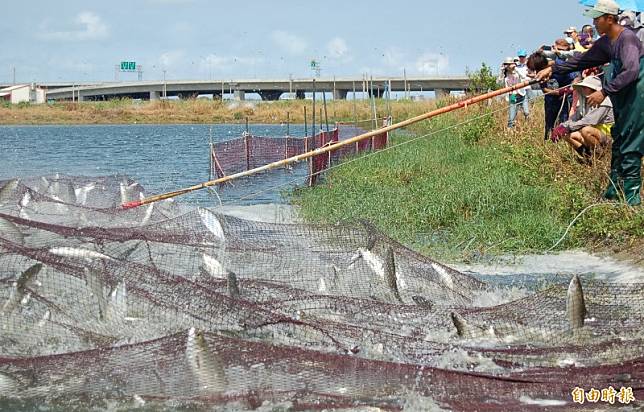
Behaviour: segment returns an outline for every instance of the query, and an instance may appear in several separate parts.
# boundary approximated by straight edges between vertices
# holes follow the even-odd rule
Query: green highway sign
[[[123,61],[121,62],[120,63],[120,70],[123,71],[136,71],[136,62],[130,61]]]

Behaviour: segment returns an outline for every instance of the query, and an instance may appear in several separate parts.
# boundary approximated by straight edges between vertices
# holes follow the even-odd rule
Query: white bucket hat
[[[594,76],[590,76],[585,78],[580,82],[573,84],[573,87],[587,87],[593,90],[597,91],[602,89],[602,83],[600,79],[598,77]]]

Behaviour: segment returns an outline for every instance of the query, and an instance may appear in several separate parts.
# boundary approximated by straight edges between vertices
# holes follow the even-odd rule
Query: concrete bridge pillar
[[[234,93],[234,100],[243,101],[245,100],[245,91],[243,90],[235,90]]]
[[[158,91],[150,91],[150,95],[149,97],[150,101],[160,100],[160,92]]]
[[[346,99],[348,92],[348,90],[342,89],[337,89],[334,91],[333,98],[335,100],[342,100]]]
[[[262,99],[262,100],[273,101],[279,100],[280,97],[283,92],[280,90],[264,90],[258,92]]]
[[[447,89],[436,89],[434,90],[436,98],[437,99],[446,97],[450,95],[450,91]]]
[[[374,89],[372,90],[368,90],[368,94],[371,99],[372,95],[376,97],[374,98],[381,98],[384,94],[384,90],[374,87]]]
[[[302,90],[296,90],[295,95],[296,95],[296,99],[300,99],[301,100],[305,99],[305,92]]]
[[[190,99],[195,99],[198,97],[198,93],[196,92],[180,92],[179,94],[178,92],[178,96],[181,100]]]

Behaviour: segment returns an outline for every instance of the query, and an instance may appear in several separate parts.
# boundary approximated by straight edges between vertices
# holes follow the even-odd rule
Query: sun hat
[[[575,26],[571,26],[565,30],[564,33],[569,33],[576,32],[578,31],[576,27]]]
[[[573,87],[587,87],[593,90],[597,91],[602,89],[602,83],[600,79],[596,76],[590,76],[585,78],[580,82],[573,84]]]
[[[515,62],[514,63],[514,58],[510,57],[506,57],[503,62],[503,64],[514,64]]]
[[[594,19],[602,16],[607,14],[610,15],[619,15],[619,7],[617,3],[613,0],[597,0],[593,8],[587,10],[582,14],[585,16]]]
[[[520,57],[526,57],[527,55],[527,51],[524,49],[519,49],[517,53],[517,56]]]

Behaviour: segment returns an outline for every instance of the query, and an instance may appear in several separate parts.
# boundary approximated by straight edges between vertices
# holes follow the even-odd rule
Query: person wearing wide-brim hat
[[[611,100],[607,97],[600,105],[591,107],[586,103],[586,97],[602,88],[601,80],[595,76],[590,76],[573,85],[580,95],[580,106],[570,119],[557,126],[551,133],[551,140],[556,142],[560,139],[564,140],[580,155],[580,159],[588,163],[592,162],[593,158],[602,156],[604,149],[611,143],[610,130],[614,122],[614,118]]]
[[[553,73],[567,73],[611,63],[611,68],[606,72],[603,88],[590,94],[586,99],[590,106],[599,106],[607,96],[611,99],[616,122],[611,130],[613,141],[611,157],[610,181],[603,198],[614,200],[619,198],[619,192],[623,190],[625,201],[632,206],[641,204],[641,192],[642,181],[641,168],[644,149],[644,48],[634,32],[625,28],[618,23],[619,6],[612,0],[597,0],[595,6],[585,12],[586,16],[593,18],[593,22],[599,33],[604,33],[586,53],[576,55],[562,62],[550,66],[537,73],[536,78],[541,81],[546,81]]]
[[[516,69],[516,64],[513,57],[507,57],[503,62],[502,69],[500,73],[499,82],[503,87],[509,87],[514,86],[522,82],[522,79],[519,73]],[[508,128],[512,129],[514,127],[519,108],[523,108],[523,104],[526,98],[526,91],[524,87],[523,89],[514,90],[506,95],[506,99],[510,104],[508,118]],[[522,109],[526,120],[530,112]]]

